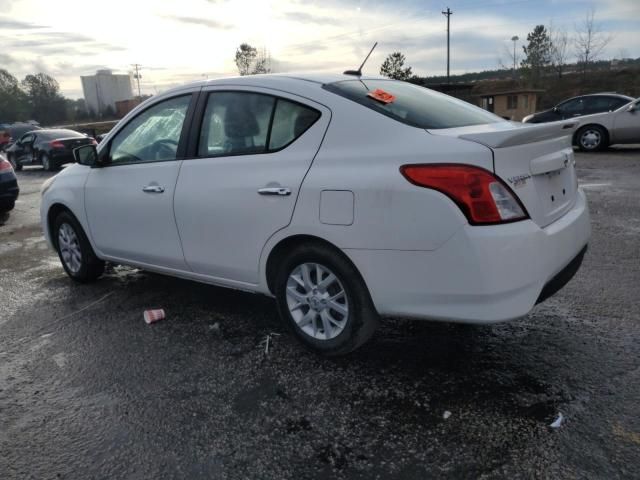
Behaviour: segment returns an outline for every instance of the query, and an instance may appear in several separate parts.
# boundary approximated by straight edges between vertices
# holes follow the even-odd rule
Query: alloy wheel
[[[286,288],[286,300],[290,315],[303,333],[317,340],[330,340],[338,336],[344,329],[349,319],[349,303],[346,291],[339,279],[330,269],[318,263],[305,263],[296,267],[289,275]]]
[[[63,223],[59,228],[58,233],[58,247],[63,260],[68,269],[73,273],[78,273],[82,265],[82,253],[78,238],[75,231],[72,226],[67,223]]]

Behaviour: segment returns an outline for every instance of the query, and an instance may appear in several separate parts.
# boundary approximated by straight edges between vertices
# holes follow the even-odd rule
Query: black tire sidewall
[[[309,245],[297,249],[285,257],[276,276],[274,289],[279,312],[282,319],[304,345],[317,352],[327,355],[339,355],[347,353],[361,345],[370,335],[362,332],[363,330],[374,329],[377,324],[377,312],[373,309],[369,294],[360,275],[350,262],[337,253],[328,248],[321,245]],[[349,316],[347,324],[342,332],[335,338],[328,340],[317,340],[304,333],[296,324],[288,308],[286,297],[286,287],[290,273],[298,266],[305,263],[318,263],[332,271],[337,277],[345,290],[347,297]]]
[[[81,226],[74,216],[67,212],[63,212],[56,217],[52,234],[52,239],[65,272],[73,279],[82,283],[90,281],[96,278],[101,272],[101,262],[96,256]],[[58,243],[58,232],[62,224],[67,224],[72,227],[78,239],[81,250],[81,266],[78,272],[72,272],[66,264],[62,256]]]
[[[13,154],[9,154],[11,155],[8,155],[8,160],[12,165],[13,169],[16,171],[21,171],[22,169],[22,165],[18,163],[14,155]]]

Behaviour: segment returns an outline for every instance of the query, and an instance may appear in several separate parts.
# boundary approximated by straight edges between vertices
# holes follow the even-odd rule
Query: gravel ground
[[[593,221],[593,238],[582,269],[570,284],[522,320],[486,328],[400,320],[386,320],[370,344],[346,358],[327,360],[304,350],[280,325],[272,299],[155,275],[125,267],[112,267],[98,283],[85,286],[74,285],[65,275],[54,253],[46,248],[38,223],[39,185],[49,175],[36,168],[18,173],[22,194],[15,211],[0,218],[0,478],[146,478],[297,479],[348,478],[365,479],[488,478],[639,478],[640,467],[640,146],[636,146],[577,157],[579,175],[588,192]],[[143,309],[163,306],[169,318],[150,327],[142,321]],[[559,430],[548,428],[560,411],[565,418]],[[271,333],[268,356],[262,342]]]

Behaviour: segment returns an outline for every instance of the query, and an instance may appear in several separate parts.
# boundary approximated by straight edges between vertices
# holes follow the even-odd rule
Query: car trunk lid
[[[430,134],[453,136],[485,145],[492,150],[494,159],[494,173],[498,176],[513,190],[527,210],[532,220],[541,227],[545,227],[564,215],[574,204],[577,192],[577,180],[574,166],[575,162],[571,139],[576,123],[571,121],[540,124],[523,124],[508,122],[447,129],[429,130]]]
[[[88,137],[70,137],[66,138],[59,138],[51,141],[52,143],[56,143],[63,146],[64,149],[70,151],[78,147],[92,143],[93,139]]]

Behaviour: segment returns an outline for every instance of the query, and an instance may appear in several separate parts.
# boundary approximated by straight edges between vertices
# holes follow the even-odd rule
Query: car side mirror
[[[82,165],[93,167],[98,165],[98,155],[97,150],[95,146],[90,144],[75,148],[73,151],[73,155],[76,162]]]
[[[552,111],[555,113],[559,113],[560,111],[561,110],[557,107],[553,107]]]
[[[633,103],[627,107],[627,111],[630,112],[635,112],[637,109],[638,105],[635,103]]]

